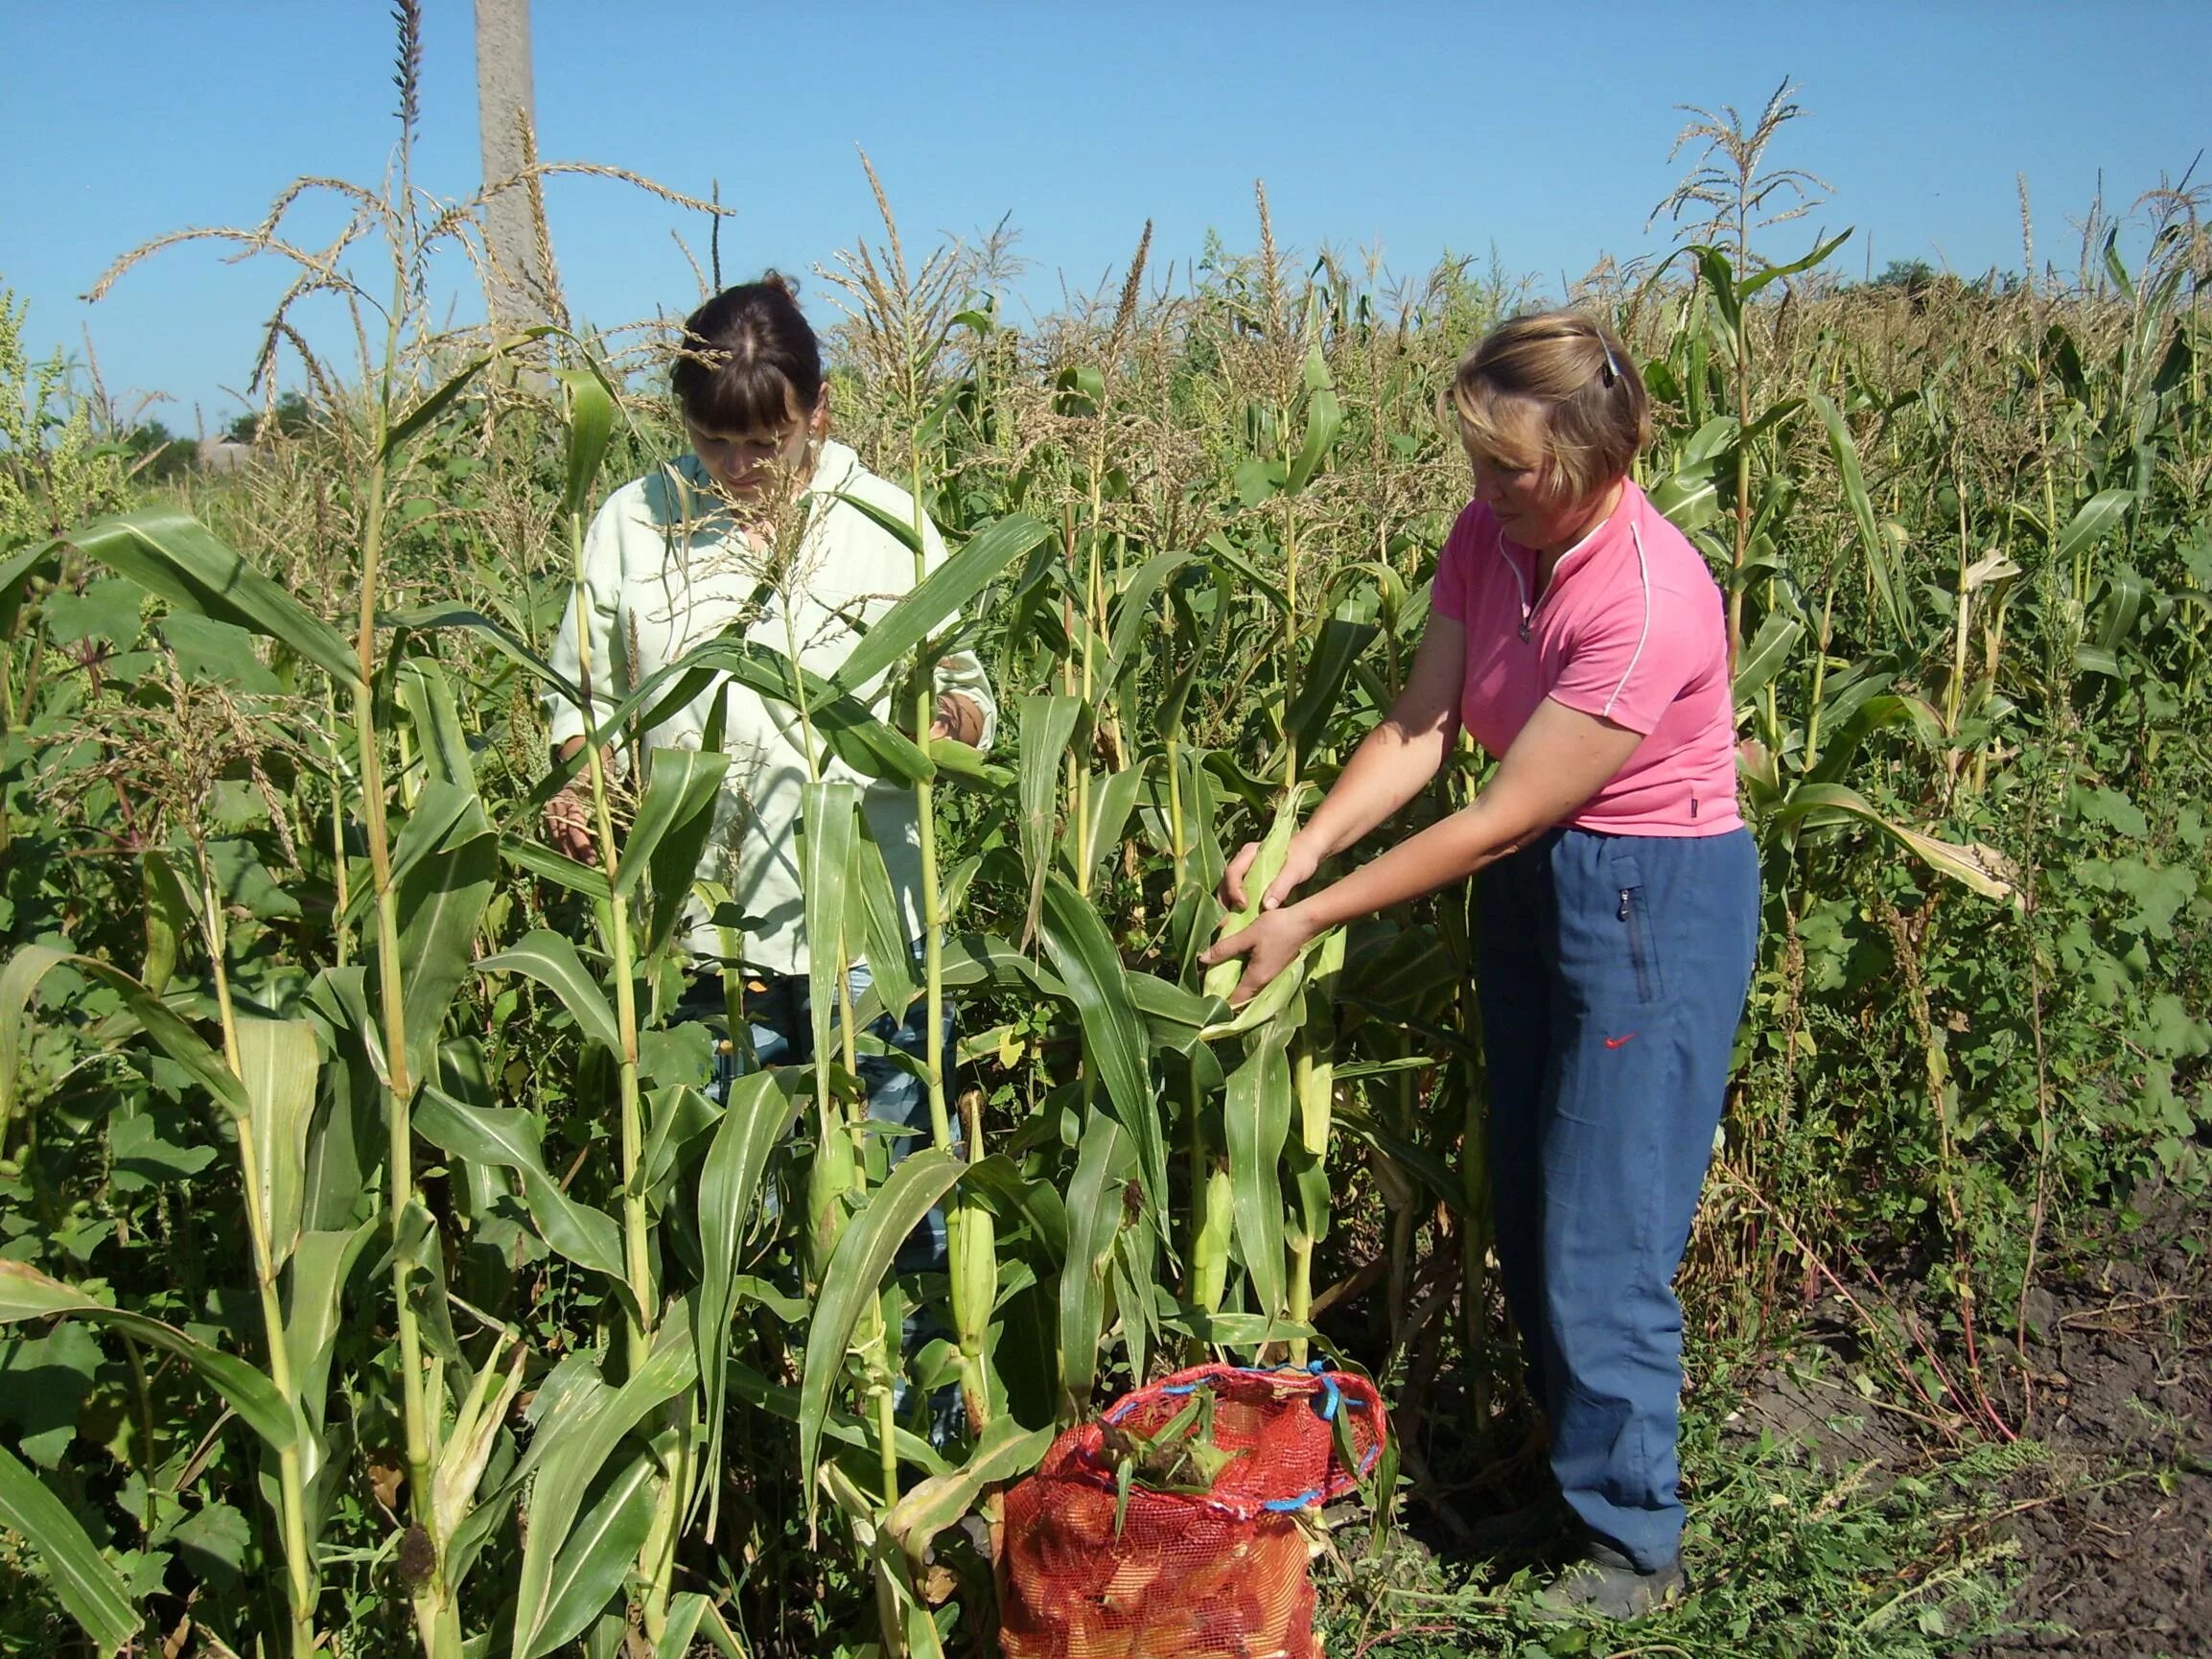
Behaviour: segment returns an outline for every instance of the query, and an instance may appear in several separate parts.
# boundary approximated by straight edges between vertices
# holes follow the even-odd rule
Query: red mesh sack
[[[1007,1492],[998,1566],[1002,1647],[1008,1659],[1182,1659],[1224,1654],[1243,1659],[1321,1659],[1312,1629],[1314,1597],[1297,1510],[1339,1497],[1373,1468],[1387,1429],[1382,1400],[1368,1380],[1344,1372],[1255,1370],[1217,1365],[1184,1370],[1118,1401],[1100,1423],[1083,1424],[1059,1437],[1036,1473]],[[1200,1388],[1213,1392],[1212,1443],[1228,1457],[1204,1494],[1155,1490],[1132,1482],[1121,1532],[1115,1535],[1116,1464],[1107,1448],[1104,1424],[1149,1436],[1171,1422]],[[1348,1467],[1337,1441],[1339,1418],[1352,1451]]]

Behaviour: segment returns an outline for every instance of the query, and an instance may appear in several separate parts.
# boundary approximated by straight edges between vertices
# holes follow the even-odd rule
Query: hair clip
[[[1610,389],[1616,383],[1620,373],[1619,366],[1613,352],[1609,341],[1603,333],[1599,331],[1597,338],[1604,355],[1603,379],[1605,386]]]

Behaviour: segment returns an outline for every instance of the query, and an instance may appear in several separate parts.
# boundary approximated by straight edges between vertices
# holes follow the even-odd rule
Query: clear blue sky
[[[875,227],[854,145],[866,147],[886,180],[910,247],[940,228],[971,236],[1010,213],[1035,268],[1023,294],[1040,307],[1118,269],[1148,215],[1158,222],[1153,262],[1185,268],[1213,226],[1240,248],[1255,242],[1251,181],[1267,179],[1280,240],[1299,247],[1380,244],[1394,269],[1422,270],[1447,246],[1551,278],[1646,248],[1645,216],[1688,163],[1666,158],[1686,103],[1756,110],[1786,74],[1811,116],[1785,131],[1771,158],[1826,175],[1835,195],[1809,222],[1776,232],[1780,247],[1807,246],[1813,226],[1858,226],[1847,268],[1917,257],[1970,273],[2020,261],[2014,174],[2028,176],[2041,254],[2071,265],[2077,219],[2099,186],[2120,206],[2212,144],[2212,5],[2203,0],[2063,3],[1574,4],[1056,3],[690,5],[534,0],[534,53],[542,154],[625,166],[699,196],[715,180],[741,215],[724,228],[725,273],[807,269]],[[229,415],[282,275],[190,248],[141,267],[97,308],[79,299],[114,254],[184,224],[248,224],[296,174],[376,181],[393,144],[392,34],[384,0],[11,0],[0,21],[0,282],[29,302],[31,344],[81,356],[87,327],[108,388],[171,393],[155,412],[182,432]],[[603,324],[684,307],[696,291],[672,228],[705,256],[704,224],[611,183],[569,179],[549,192],[558,258],[575,310]],[[421,185],[450,199],[477,181],[469,0],[428,0]],[[812,280],[809,308],[827,321],[825,284]]]

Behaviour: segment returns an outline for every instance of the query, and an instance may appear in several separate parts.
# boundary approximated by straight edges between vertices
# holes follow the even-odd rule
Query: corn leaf
[[[549,1605],[527,1651],[527,1659],[547,1651],[579,1635],[612,1601],[635,1564],[653,1524],[655,1460],[641,1449],[612,1480],[567,1537],[548,1574]]]
[[[191,516],[170,507],[152,507],[95,521],[56,543],[69,546],[176,605],[280,643],[295,655],[320,667],[343,688],[360,684],[357,654],[336,628],[308,612],[287,592]]]
[[[594,364],[590,368],[563,370],[556,376],[564,391],[568,430],[563,514],[570,519],[579,518],[589,511],[594,482],[611,436],[616,400]]]
[[[522,642],[508,627],[477,610],[455,602],[444,602],[379,618],[380,625],[401,630],[431,631],[460,631],[473,634],[558,693],[571,706],[582,707],[582,692]]]
[[[1222,1110],[1231,1179],[1236,1240],[1261,1314],[1278,1320],[1287,1314],[1284,1205],[1279,1168],[1291,1123],[1292,1087],[1286,1050],[1292,1025],[1280,1017],[1266,1025],[1255,1047],[1229,1076]]]
[[[269,1250],[271,1271],[280,1271],[291,1258],[300,1235],[310,1123],[315,1105],[321,1055],[314,1024],[306,1019],[281,1020],[241,1017],[237,1022],[243,1090],[249,1108],[241,1127],[254,1150],[256,1189],[246,1197],[257,1208]]]
[[[1047,526],[1027,515],[1016,513],[992,521],[871,624],[829,683],[842,692],[861,692],[928,637],[933,628],[975,599],[1008,565],[1031,552],[1052,533]],[[848,495],[843,498],[881,523],[887,516]]]
[[[937,1534],[970,1510],[987,1486],[1017,1477],[1036,1465],[1054,1437],[1049,1428],[1026,1430],[1010,1416],[1000,1415],[990,1420],[964,1464],[953,1473],[927,1478],[901,1496],[884,1519],[884,1528],[919,1567],[924,1551]]]
[[[1856,448],[1843,415],[1828,398],[1815,392],[1808,399],[1825,425],[1846,500],[1858,532],[1872,585],[1897,640],[1910,638],[1902,612],[1903,574],[1898,563],[1896,551],[1877,520],[1861,471]]]
[[[1824,242],[1818,242],[1809,253],[1798,260],[1781,265],[1766,267],[1744,280],[1737,291],[1740,299],[1747,302],[1771,283],[1811,269],[1824,262],[1851,237],[1853,228],[1848,229]]]
[[[438,663],[420,656],[410,656],[400,663],[395,689],[414,728],[427,775],[432,780],[473,795],[477,787],[473,762],[449,677]]]
[[[426,783],[400,823],[400,832],[393,845],[389,877],[397,888],[424,859],[435,853],[477,801],[473,792],[434,780]],[[349,927],[360,923],[377,902],[373,884],[364,881],[354,887],[342,919]]]
[[[695,1353],[683,1320],[664,1322],[658,1344],[642,1365],[619,1390],[578,1390],[574,1410],[549,1412],[540,1418],[532,1452],[543,1442],[547,1448],[541,1460],[535,1460],[516,1594],[510,1647],[515,1659],[534,1659],[566,1639],[549,1633],[556,1611],[566,1616],[565,1585],[555,1575],[584,1500],[617,1445],[645,1415],[690,1385],[696,1376]]]
[[[1305,422],[1300,449],[1290,464],[1287,481],[1287,492],[1295,496],[1310,482],[1336,443],[1343,423],[1342,406],[1333,390],[1324,386],[1313,390],[1307,398]]]
[[[1088,794],[1085,831],[1091,868],[1094,878],[1101,865],[1120,853],[1129,820],[1150,768],[1150,757],[1141,756],[1120,770],[1101,775],[1093,774]],[[1068,836],[1067,856],[1071,870],[1076,864],[1076,850],[1072,833]]]
[[[0,1260],[0,1324],[51,1317],[77,1318],[116,1330],[133,1339],[174,1354],[198,1372],[274,1452],[295,1445],[298,1436],[293,1412],[264,1374],[244,1362],[214,1348],[172,1325],[147,1316],[100,1304],[72,1287],[19,1262]]]
[[[938,773],[998,793],[1008,791],[1014,783],[1014,774],[1005,766],[987,760],[982,751],[949,736],[930,738],[926,746],[927,755]]]
[[[1695,258],[1713,311],[1726,329],[1726,342],[1732,352],[1740,350],[1742,298],[1737,290],[1734,268],[1726,253],[1712,245],[1695,245],[1689,250]]]
[[[1207,537],[1202,546],[1208,555],[1237,586],[1246,591],[1259,593],[1272,604],[1278,613],[1287,613],[1291,607],[1288,594],[1280,585],[1264,576],[1244,552],[1231,544],[1222,532],[1217,531]]]
[[[809,783],[803,787],[803,885],[804,923],[808,950],[811,1036],[817,1060],[825,1062],[830,1051],[830,1021],[839,1002],[839,977],[858,943],[850,905],[859,793],[849,782]]]
[[[29,1545],[62,1608],[80,1625],[102,1654],[112,1654],[132,1644],[143,1628],[122,1577],[107,1563],[73,1513],[11,1452],[0,1446],[0,1523]]]
[[[556,885],[596,900],[607,901],[613,895],[603,872],[511,833],[500,836],[500,853],[509,863]]]
[[[1876,828],[1939,873],[1956,880],[1985,898],[2020,905],[2017,871],[2005,855],[1980,843],[1954,843],[1900,824],[1883,813],[1855,790],[1834,783],[1805,783],[1794,790],[1773,817],[1776,824],[1786,825],[1821,818],[1856,818]]]
[[[761,696],[797,707],[803,700],[817,736],[840,760],[864,776],[910,783],[928,781],[936,775],[933,763],[912,740],[873,713],[865,703],[802,666],[796,668],[779,654],[748,642],[713,644],[678,661],[724,672]]]
[[[1147,1203],[1155,1215],[1168,1214],[1165,1138],[1154,1098],[1153,1082],[1148,1066],[1145,1026],[1129,989],[1129,977],[1097,912],[1063,876],[1054,872],[1047,879],[1042,916],[1042,939],[1078,1013],[1087,1056],[1106,1090],[1106,1108],[1130,1137]]]
[[[471,970],[478,930],[498,877],[498,840],[477,796],[447,783],[428,783],[393,851],[395,871],[404,864],[406,874],[394,876],[401,918],[399,970],[403,975],[408,1076],[417,1083],[432,1073],[437,1045],[448,1008]]]
[[[771,1072],[756,1072],[734,1079],[700,1171],[697,1193],[697,1212],[703,1262],[699,1292],[692,1307],[695,1347],[699,1358],[701,1404],[709,1437],[702,1486],[708,1494],[707,1540],[714,1537],[722,1482],[715,1475],[721,1469],[730,1328],[739,1302],[738,1273],[743,1243],[757,1203],[762,1176],[771,1151],[791,1121],[793,1108]]]
[[[728,1391],[748,1406],[795,1424],[803,1418],[801,1390],[770,1381],[754,1368],[733,1358],[727,1367]],[[833,1407],[822,1421],[823,1439],[874,1453],[874,1424]],[[893,1447],[899,1460],[921,1470],[925,1476],[948,1472],[950,1465],[924,1437],[900,1426],[894,1431]]]
[[[1818,761],[1805,775],[1806,785],[1837,784],[1849,773],[1867,738],[1875,732],[1897,727],[1912,736],[1925,751],[1939,751],[1949,741],[1941,715],[1922,698],[1876,690],[1852,704],[1848,714],[1838,719],[1824,745]]]
[[[950,935],[945,941],[943,982],[949,988],[966,989],[981,987],[1016,993],[1066,997],[1068,989],[1058,977],[1031,961],[1010,943],[996,936],[968,932]]]
[[[1297,694],[1284,716],[1287,736],[1303,760],[1319,739],[1341,698],[1343,684],[1353,666],[1381,631],[1374,624],[1333,618],[1326,619],[1300,676]]]
[[[1386,1158],[1428,1188],[1436,1202],[1455,1211],[1464,1211],[1466,1201],[1461,1181],[1451,1166],[1416,1142],[1404,1137],[1380,1121],[1362,1103],[1359,1091],[1348,1091],[1335,1107],[1336,1127],[1369,1146],[1379,1156]],[[1350,1074],[1352,1068],[1339,1068],[1339,1080]],[[1416,1057],[1418,1063],[1431,1063],[1424,1058]]]
[[[674,712],[705,694],[722,673],[769,701],[795,707],[804,702],[817,737],[842,761],[864,776],[910,783],[934,778],[934,764],[912,740],[881,719],[866,705],[803,666],[795,670],[782,654],[756,643],[718,636],[695,647],[649,676],[611,706],[595,700],[590,712],[594,720],[594,741],[617,742],[633,723],[649,733]],[[581,748],[570,761],[553,768],[527,800],[540,806],[587,762]],[[560,684],[561,695],[580,711],[585,702],[576,687]]]
[[[1108,649],[1103,671],[1103,682],[1107,689],[1118,686],[1129,668],[1144,658],[1135,652],[1140,631],[1151,614],[1152,602],[1162,582],[1181,566],[1191,563],[1196,556],[1185,551],[1156,554],[1139,567],[1113,602]]]
[[[920,555],[924,549],[924,537],[911,515],[895,512],[863,497],[848,492],[836,492],[833,498],[857,511],[893,538],[911,555]]]
[[[128,1021],[135,1021],[170,1060],[189,1073],[234,1120],[243,1119],[248,1110],[247,1095],[224,1061],[175,1012],[132,976],[104,961],[35,944],[19,948],[0,978],[0,1125],[12,1121],[15,1084],[29,1020],[28,1001],[39,981],[56,966],[63,963],[110,986],[123,996]]]
[[[1081,699],[1067,695],[1030,695],[1020,699],[1017,772],[1020,809],[1019,839],[1024,864],[1029,879],[1029,896],[1022,937],[1026,941],[1035,937],[1042,903],[1043,887],[1050,868],[1060,769],[1084,707]]]
[[[864,815],[859,820],[861,831],[853,849],[854,889],[848,901],[858,901],[860,933],[878,1006],[896,1019],[902,1019],[920,989],[913,975],[910,938],[905,911],[892,883],[882,852]]]
[[[1257,1349],[1272,1344],[1314,1339],[1316,1334],[1311,1325],[1285,1319],[1272,1320],[1256,1314],[1212,1313],[1181,1308],[1162,1321],[1165,1328],[1190,1335],[1209,1346],[1249,1349]]]
[[[536,929],[508,950],[484,957],[475,965],[480,972],[517,972],[543,984],[560,999],[583,1034],[619,1059],[622,1054],[621,1040],[612,1008],[581,961],[573,944],[564,936],[547,929]]]
[[[1780,610],[1768,613],[1752,642],[1743,649],[1733,684],[1733,698],[1738,707],[1750,701],[1784,668],[1806,631],[1803,622]]]
[[[800,1476],[811,1521],[819,1503],[815,1478],[823,1431],[832,1394],[863,1309],[873,1303],[896,1250],[927,1213],[958,1182],[964,1166],[951,1153],[934,1148],[905,1157],[845,1227],[822,1280],[807,1339],[801,1382]]]
[[[388,461],[406,442],[431,423],[485,367],[522,345],[558,331],[543,323],[517,332],[497,341],[490,349],[470,359],[456,372],[422,399],[407,413],[388,427],[381,455]]]
[[[654,895],[646,951],[657,948],[674,927],[691,885],[713,823],[714,808],[730,759],[724,754],[687,749],[656,748],[649,754],[646,785],[623,844],[613,892],[618,899],[633,890],[644,871],[652,872]]]
[[[1024,1176],[1019,1163],[1003,1152],[969,1162],[963,1181],[963,1193],[985,1203],[1000,1221],[1026,1224],[1041,1255],[1058,1265],[1066,1255],[1068,1229],[1067,1214],[1058,1187],[1050,1180]]]
[[[382,1226],[382,1217],[371,1216],[350,1230],[305,1231],[298,1239],[285,1281],[283,1304],[284,1337],[304,1428],[301,1455],[303,1480],[313,1484],[323,1469],[326,1450],[322,1439],[330,1368],[336,1352],[335,1342],[344,1314],[344,1286],[363,1249]],[[328,1501],[329,1493],[319,1493],[317,1507]],[[343,1462],[333,1467],[342,1473]]]
[[[663,1632],[655,1647],[655,1659],[686,1659],[702,1627],[707,1641],[727,1659],[749,1659],[741,1644],[706,1595],[698,1592],[684,1592],[671,1600]]]
[[[2137,498],[2133,490],[2108,487],[2092,496],[2075,514],[2059,537],[2054,555],[2062,560],[2069,559],[2111,529],[2125,515]]]
[[[1059,1284],[1059,1369],[1061,1383],[1063,1421],[1073,1421],[1084,1414],[1094,1386],[1106,1324],[1106,1273],[1126,1213],[1124,1191],[1133,1160],[1129,1142],[1111,1118],[1100,1113],[1085,1126],[1078,1149],[1077,1167],[1067,1185],[1067,1248]]]
[[[559,1255],[608,1277],[626,1301],[629,1297],[619,1228],[612,1216],[569,1196],[545,1167],[540,1130],[532,1114],[520,1109],[468,1107],[432,1086],[426,1086],[417,1097],[412,1123],[419,1133],[454,1157],[514,1171],[522,1180],[524,1201],[545,1243]]]
[[[1306,424],[1300,460],[1311,455],[1301,474],[1297,460],[1292,464],[1291,489],[1295,493],[1312,476],[1320,458],[1334,445],[1342,411],[1333,392],[1333,378],[1325,350],[1317,338],[1308,350],[1302,368],[1301,380],[1306,393]],[[1308,310],[1309,326],[1319,322],[1318,310]],[[1320,430],[1325,422],[1333,422],[1324,432]]]

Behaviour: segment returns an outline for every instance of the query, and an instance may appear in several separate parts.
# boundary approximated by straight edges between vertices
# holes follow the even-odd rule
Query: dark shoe
[[[1568,1567],[1537,1598],[1537,1619],[1548,1623],[1582,1619],[1627,1621],[1640,1619],[1680,1599],[1688,1581],[1678,1561],[1648,1571],[1639,1569],[1627,1556],[1604,1545],[1593,1544],[1585,1556]]]
[[[1533,1502],[1511,1510],[1476,1519],[1467,1526],[1467,1544],[1479,1554],[1535,1554],[1564,1536],[1577,1524],[1578,1518],[1556,1490]]]

